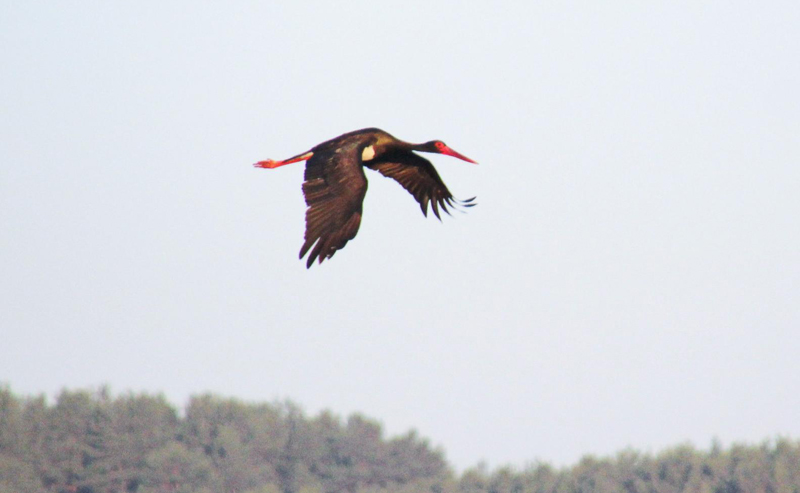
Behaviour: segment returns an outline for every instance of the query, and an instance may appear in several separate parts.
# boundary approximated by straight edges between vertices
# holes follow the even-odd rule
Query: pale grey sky
[[[24,395],[109,384],[113,391],[162,392],[179,407],[193,394],[209,391],[256,402],[290,398],[313,414],[326,407],[342,415],[357,411],[381,420],[390,435],[415,428],[461,469],[485,459],[491,466],[541,460],[567,465],[586,453],[609,454],[628,446],[655,451],[681,442],[758,441],[781,434],[800,438],[800,193],[800,5],[796,1],[754,2],[484,2],[5,2],[0,3],[0,355],[0,380]],[[441,222],[423,218],[415,201],[400,186],[372,172],[360,234],[331,260],[308,271],[297,257],[303,234],[302,164],[256,171],[253,161],[290,157],[343,132],[376,125],[407,141],[440,139],[482,164],[475,166],[445,156],[431,158],[448,186],[460,199],[478,195],[479,206]]]

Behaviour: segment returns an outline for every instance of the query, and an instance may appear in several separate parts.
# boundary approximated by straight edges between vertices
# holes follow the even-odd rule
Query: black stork
[[[443,141],[435,140],[420,144],[404,142],[377,128],[367,128],[347,133],[317,145],[308,151],[282,161],[268,160],[255,163],[254,167],[270,169],[301,161],[307,161],[302,188],[307,206],[305,240],[299,254],[301,259],[311,250],[307,263],[308,269],[317,258],[320,263],[330,258],[356,236],[361,220],[363,200],[367,189],[367,182],[363,167],[367,167],[395,180],[416,198],[425,217],[429,202],[434,213],[440,220],[439,207],[449,215],[448,206],[472,207],[475,197],[461,202],[454,198],[431,163],[413,151],[436,153],[452,156],[471,163],[477,163],[447,146]]]

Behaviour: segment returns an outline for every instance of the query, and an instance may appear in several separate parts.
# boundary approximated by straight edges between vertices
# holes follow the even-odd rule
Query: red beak
[[[478,164],[477,162],[459,153],[447,146],[445,146],[439,150],[441,153],[447,155],[452,156],[457,158],[474,164]]]

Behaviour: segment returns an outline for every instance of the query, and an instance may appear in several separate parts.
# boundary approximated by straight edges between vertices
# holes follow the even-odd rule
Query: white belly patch
[[[362,152],[362,161],[369,161],[373,159],[375,155],[375,153],[374,146],[370,145],[372,146],[367,146]]]

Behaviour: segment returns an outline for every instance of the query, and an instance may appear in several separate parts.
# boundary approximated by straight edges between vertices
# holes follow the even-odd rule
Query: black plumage
[[[441,219],[439,209],[449,214],[448,208],[457,206],[470,207],[474,205],[474,198],[463,201],[454,198],[431,163],[413,151],[440,153],[474,163],[472,160],[456,152],[440,141],[432,141],[421,144],[413,144],[402,141],[377,128],[368,128],[347,133],[313,147],[310,151],[282,161],[265,160],[254,165],[261,168],[274,168],[295,162],[306,160],[305,179],[302,188],[307,206],[305,240],[300,251],[300,259],[310,252],[307,262],[307,268],[311,266],[315,260],[322,261],[330,258],[357,234],[361,222],[362,206],[367,188],[367,181],[363,168],[367,167],[395,180],[415,198],[426,217],[429,203],[437,218]]]

